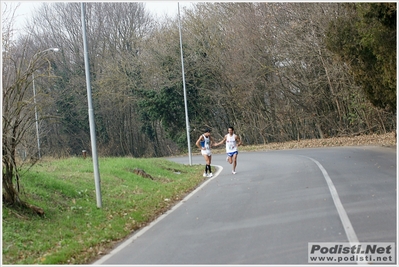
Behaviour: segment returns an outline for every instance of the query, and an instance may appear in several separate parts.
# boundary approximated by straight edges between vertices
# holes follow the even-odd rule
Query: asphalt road
[[[239,152],[237,174],[231,174],[231,166],[225,160],[226,156],[221,154],[213,156],[212,164],[220,166],[218,173],[174,208],[152,224],[135,234],[109,254],[93,264],[111,265],[120,264],[215,264],[308,264],[308,242],[347,242],[355,240],[362,242],[397,242],[397,204],[396,149],[379,147],[340,147],[260,152]],[[203,156],[193,156],[193,164],[204,164]],[[170,159],[187,165],[188,157]]]

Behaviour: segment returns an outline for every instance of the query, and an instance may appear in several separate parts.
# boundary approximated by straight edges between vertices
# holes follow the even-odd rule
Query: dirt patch
[[[132,170],[130,169],[129,171],[144,178],[148,178],[149,179],[154,180],[154,179],[151,175],[147,173],[143,170],[138,168],[136,168]]]

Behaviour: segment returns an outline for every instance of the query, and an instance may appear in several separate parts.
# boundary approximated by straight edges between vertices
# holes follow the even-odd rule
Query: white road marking
[[[330,191],[333,201],[338,212],[339,216],[344,228],[346,235],[351,246],[354,245],[358,245],[360,244],[356,234],[348,216],[344,208],[340,199],[337,191],[332,181],[327,172],[321,164],[316,160],[312,158],[305,156],[301,156],[312,160],[318,166],[322,173],[326,181]],[[365,264],[365,262],[359,262],[359,261],[356,263],[361,264]]]
[[[215,178],[222,172],[223,168],[222,166],[212,165],[213,166],[217,167],[217,171],[213,177],[209,178],[197,188],[189,194],[181,201],[159,217],[148,225],[140,230],[138,232],[114,249],[108,254],[104,256],[100,259],[92,264],[93,265],[100,265],[102,264],[110,258],[126,247],[139,237],[141,236],[151,228],[179,207],[186,201],[205,186],[206,185],[213,179]]]

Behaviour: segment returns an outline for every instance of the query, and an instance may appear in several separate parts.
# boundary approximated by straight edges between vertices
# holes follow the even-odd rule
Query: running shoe
[[[209,173],[207,177],[209,178],[213,177],[213,174],[211,173]]]
[[[234,171],[232,171],[232,174],[236,174],[236,172]]]
[[[203,175],[203,177],[207,177],[208,176],[207,173],[204,172]]]

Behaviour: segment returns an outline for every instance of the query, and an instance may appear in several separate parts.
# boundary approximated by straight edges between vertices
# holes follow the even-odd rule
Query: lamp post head
[[[47,49],[46,49],[42,51],[40,51],[34,55],[44,54],[43,53],[51,51],[56,52],[60,51],[59,50],[59,48],[49,48]]]

